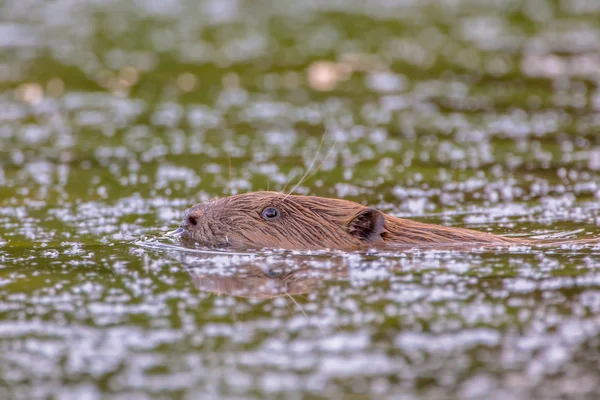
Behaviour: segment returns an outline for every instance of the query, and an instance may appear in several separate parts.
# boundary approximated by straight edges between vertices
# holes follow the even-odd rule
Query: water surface
[[[599,234],[600,176],[600,7],[593,1],[574,0],[426,1],[279,1],[106,0],[72,1],[6,0],[0,4],[0,398],[43,399],[352,398],[595,398],[600,370],[600,249],[592,247],[515,248],[465,251],[408,250],[394,254],[296,254],[276,251],[245,254],[187,251],[164,233],[175,228],[191,203],[253,190],[290,190],[316,158],[314,173],[294,192],[347,198],[398,216],[516,236],[559,236],[583,238]]]

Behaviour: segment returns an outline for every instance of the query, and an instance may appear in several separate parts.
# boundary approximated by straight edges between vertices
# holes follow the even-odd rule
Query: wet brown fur
[[[185,236],[209,247],[230,247],[238,249],[251,249],[274,248],[293,250],[315,250],[330,249],[348,251],[358,251],[370,248],[388,249],[409,246],[479,245],[484,246],[529,245],[543,242],[521,238],[510,238],[473,230],[418,222],[390,216],[372,208],[348,200],[310,196],[288,195],[276,192],[251,192],[198,204],[189,209],[181,225]],[[262,211],[268,207],[276,207],[280,212],[280,218],[271,222],[262,218]],[[594,243],[597,239],[564,241],[554,243]]]

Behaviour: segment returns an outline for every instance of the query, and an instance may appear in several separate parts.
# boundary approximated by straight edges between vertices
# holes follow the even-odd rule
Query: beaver
[[[388,215],[374,208],[346,200],[313,196],[289,195],[277,192],[260,191],[236,195],[194,205],[187,212],[177,232],[203,246],[210,247],[240,249],[260,249],[267,248],[304,251],[321,250],[362,251],[372,248],[386,250],[403,247],[439,247],[457,245],[466,246],[501,246],[542,244],[547,242],[525,238],[507,237],[469,229],[417,222]],[[562,241],[553,243],[596,243],[598,239],[581,239],[572,241]]]

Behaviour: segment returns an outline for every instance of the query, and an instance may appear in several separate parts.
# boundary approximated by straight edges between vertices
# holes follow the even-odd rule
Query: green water
[[[335,1],[149,0],[39,1],[0,1],[0,399],[410,398],[463,399],[596,398],[600,390],[600,249],[592,247],[522,248],[465,252],[413,250],[395,254],[295,254],[273,251],[248,254],[190,251],[163,233],[176,228],[189,205],[216,197],[254,190],[290,190],[314,161],[314,175],[297,187],[296,193],[339,197],[369,204],[393,215],[508,235],[584,237],[600,234],[600,8],[595,1],[573,0]]]

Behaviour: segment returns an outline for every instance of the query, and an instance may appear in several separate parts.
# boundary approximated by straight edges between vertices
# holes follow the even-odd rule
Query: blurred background
[[[190,204],[216,197],[256,190],[290,190],[316,158],[314,173],[295,192],[344,198],[375,206],[394,215],[512,235],[598,235],[600,184],[600,2],[593,0],[272,0],[4,0],[0,4],[0,337],[0,397],[5,398],[301,398],[352,398],[411,396],[407,398],[555,398],[598,394],[600,302],[599,250],[567,249],[539,252],[517,249],[506,252],[407,254],[384,257],[266,254],[250,258],[222,255],[189,260],[162,250],[163,232],[176,228]],[[242,287],[251,275],[269,283],[275,275],[256,272],[283,266],[290,271],[309,270],[310,284],[275,291],[273,300]],[[235,276],[241,268],[245,274],[234,283],[221,283],[213,271]]]

